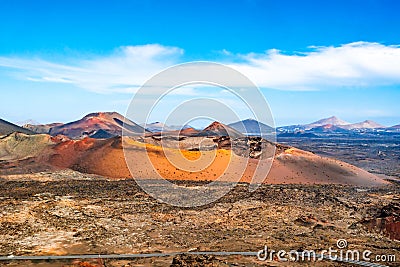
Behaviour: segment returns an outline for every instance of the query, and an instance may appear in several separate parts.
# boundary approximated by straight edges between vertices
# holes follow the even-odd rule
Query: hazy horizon
[[[37,124],[37,125],[41,124],[62,123],[67,123],[79,120],[85,116],[92,113],[105,112],[118,112],[116,111],[106,111],[96,111],[88,112],[77,118],[70,120],[66,121],[56,120],[48,122],[40,122],[34,119],[30,118],[26,120],[14,122],[6,119],[8,118],[0,118],[17,125],[21,126],[25,124]],[[366,118],[359,121],[350,121],[344,118],[333,115],[330,116],[321,118],[317,118],[313,120],[309,121],[305,121],[297,122],[286,124],[278,124],[277,125],[275,121],[275,127],[310,124],[315,122],[319,120],[326,119],[333,117],[343,120],[350,124],[362,122],[372,119]],[[191,123],[192,122],[186,123],[181,123],[177,122],[177,123],[168,124],[167,126],[181,126],[188,125],[197,128],[204,128],[210,124],[215,120],[209,119],[204,119],[199,122]],[[384,126],[389,127],[399,125],[400,123],[396,123],[391,125],[387,125],[378,121],[372,120],[374,121]],[[227,125],[233,123],[238,122],[238,120],[234,121],[218,121]],[[149,120],[147,124],[160,122],[163,123],[163,120]],[[137,121],[132,118],[128,118],[137,123],[141,125],[145,123],[143,122]],[[255,119],[254,117],[247,117],[240,120]],[[124,116],[127,114],[119,113]]]

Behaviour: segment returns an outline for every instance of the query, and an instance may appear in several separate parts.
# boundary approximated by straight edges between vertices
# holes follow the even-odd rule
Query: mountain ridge
[[[93,112],[84,116],[79,120],[66,123],[54,123],[39,125],[26,124],[21,128],[15,128],[20,126],[14,124],[13,130],[22,132],[26,129],[32,133],[46,134],[47,133],[53,135],[62,134],[74,139],[83,137],[106,138],[113,136],[122,135],[123,122],[126,121],[125,127],[127,132],[137,133],[141,132],[152,133],[160,133],[163,128],[165,132],[172,133],[180,131],[176,126],[172,127],[160,122],[148,123],[145,131],[141,125],[127,119],[122,115],[116,112]],[[388,127],[371,120],[365,120],[361,122],[351,123],[334,116],[330,116],[307,124],[292,125],[277,127],[277,131],[281,133],[303,131],[321,133],[344,133],[347,131],[370,130],[386,130],[390,132],[397,132],[400,128],[400,124]],[[240,134],[255,135],[263,135],[266,133],[273,133],[274,129],[270,126],[254,119],[245,119],[240,121],[231,123],[226,125],[220,122],[221,124],[230,129],[234,136],[239,136]],[[209,125],[202,130],[199,130],[197,134],[195,129],[181,132],[204,135],[207,130],[210,135],[215,129],[211,129]],[[217,127],[215,134],[219,135],[228,133],[222,129],[225,127]],[[183,128],[193,128],[186,124]]]
[[[339,128],[346,130],[355,130],[372,129],[370,130],[377,129],[386,129],[395,128],[382,125],[374,121],[370,120],[365,120],[360,122],[352,123],[343,120],[335,116],[330,117],[321,119],[311,123],[305,124],[292,125],[284,126],[277,127],[278,131],[288,132],[301,131],[308,131],[319,130],[322,128],[318,128],[324,126],[327,131],[329,127],[325,127],[330,125],[334,126],[336,127],[331,128],[333,132],[335,128],[337,131],[341,131]]]
[[[25,125],[25,128],[32,130],[37,133],[42,133],[49,134],[53,136],[59,135],[61,134],[73,139],[79,139],[84,137],[107,138],[114,136],[121,136],[123,130],[130,134],[146,133],[144,128],[120,114],[116,112],[93,112],[84,116],[78,120],[66,123],[55,123],[43,125]]]
[[[364,121],[347,125],[343,125],[342,128],[347,129],[372,129],[385,128],[389,128],[387,127],[382,125],[374,121],[370,120],[366,120]]]
[[[231,127],[241,133],[247,135],[265,135],[270,134],[274,132],[274,128],[268,125],[258,121],[254,119],[248,118],[250,119],[247,119],[229,124],[227,126]]]
[[[0,119],[0,135],[6,135],[10,134],[14,132],[19,132],[27,134],[34,134],[34,132],[28,129],[26,129],[17,125],[2,119]]]
[[[335,116],[331,116],[331,117],[321,119],[311,123],[304,125],[307,127],[312,128],[329,124],[336,126],[341,125],[346,125],[350,124],[350,123],[339,118]]]
[[[218,136],[228,136],[232,138],[236,138],[244,135],[233,128],[220,122],[215,121],[213,122],[197,134],[200,136],[209,136],[213,135]]]

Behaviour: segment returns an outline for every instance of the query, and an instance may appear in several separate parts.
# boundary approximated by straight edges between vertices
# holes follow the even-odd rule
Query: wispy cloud
[[[285,54],[277,50],[271,50],[267,51],[263,54],[257,54],[237,55],[242,59],[242,63],[228,64],[245,74],[254,81],[261,87],[273,88],[283,90],[322,90],[327,88],[344,87],[356,87],[383,86],[396,84],[400,84],[400,47],[397,45],[386,46],[378,43],[360,42],[355,42],[336,47],[331,46],[327,47],[310,47],[310,52],[295,54]]]
[[[310,47],[310,52],[289,54],[273,49],[261,54],[250,53],[243,55],[233,54],[226,50],[223,51],[225,58],[224,63],[242,72],[255,82],[261,87],[282,90],[322,90],[330,88],[382,86],[400,84],[400,47],[396,45],[385,45],[377,43],[357,42],[335,47]],[[156,44],[149,45],[121,47],[108,56],[100,56],[89,59],[68,59],[69,64],[36,58],[8,57],[0,57],[0,66],[9,70],[17,70],[14,74],[17,78],[37,82],[68,83],[84,89],[100,93],[131,93],[136,91],[138,87],[153,75],[169,66],[183,62],[183,49],[175,47],[168,47]]]
[[[149,45],[120,47],[113,54],[106,56],[102,56],[92,59],[70,59],[71,65],[53,62],[35,58],[0,57],[0,66],[18,70],[17,74],[19,78],[37,82],[70,83],[87,90],[102,93],[116,92],[125,93],[135,92],[140,85],[153,75],[165,68],[177,62],[179,58],[183,53],[182,49],[174,47],[168,47],[156,44]]]

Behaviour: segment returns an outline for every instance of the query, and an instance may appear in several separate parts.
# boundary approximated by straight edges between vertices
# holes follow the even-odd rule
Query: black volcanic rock
[[[105,139],[109,138],[114,137],[114,135],[102,129],[99,130],[94,133],[89,135],[89,137],[99,139]]]

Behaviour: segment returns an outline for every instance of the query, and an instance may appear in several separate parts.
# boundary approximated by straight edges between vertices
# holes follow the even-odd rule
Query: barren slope
[[[146,130],[137,124],[129,120],[125,121],[125,117],[115,112],[99,112],[97,113],[92,113],[87,115],[80,120],[58,126],[51,128],[49,133],[54,136],[60,134],[67,136],[74,139],[81,138],[87,136],[95,135],[99,131],[105,132],[112,136],[122,136],[122,129],[125,128],[126,132],[134,134],[138,133],[143,134]]]
[[[122,139],[118,137],[103,140],[88,138],[81,140],[72,140],[60,138],[52,138],[47,135],[40,135],[30,136],[18,134],[0,140],[1,155],[0,160],[15,161],[30,157],[34,159],[31,163],[21,162],[21,166],[42,162],[58,168],[70,168],[81,172],[101,175],[113,178],[127,178],[132,177],[127,167],[122,147]],[[260,161],[256,159],[242,157],[235,154],[230,150],[222,149],[206,151],[190,151],[170,148],[163,150],[160,146],[142,143],[129,139],[125,139],[129,144],[129,160],[133,160],[136,167],[135,173],[139,173],[141,177],[150,178],[157,177],[156,170],[165,178],[173,180],[213,180],[225,173],[224,180],[234,180],[240,176],[243,170],[241,166],[247,166],[245,171],[241,178],[242,182],[251,182],[251,178],[258,163],[264,166],[270,164],[270,159]],[[384,180],[359,168],[343,162],[318,156],[312,153],[293,148],[277,150],[277,154],[272,164],[272,168],[264,182],[270,184],[347,184],[371,186],[386,184]],[[209,166],[200,171],[190,171],[191,164],[187,164],[186,171],[177,168],[166,158],[166,154],[179,162],[185,158],[193,161],[199,159],[206,160],[213,159]],[[148,156],[155,169],[144,167]],[[230,162],[232,167],[226,170]],[[143,148],[147,148],[147,154]]]

